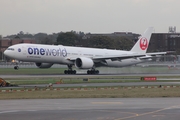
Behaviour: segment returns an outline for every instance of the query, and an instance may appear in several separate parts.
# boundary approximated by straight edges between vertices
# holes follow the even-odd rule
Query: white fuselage
[[[70,64],[74,64],[73,60],[74,60],[79,57],[94,58],[101,58],[109,56],[116,56],[118,57],[120,55],[127,55],[138,54],[133,52],[128,51],[103,49],[91,48],[78,47],[74,47],[58,45],[51,45],[31,44],[18,44],[10,47],[4,52],[5,55],[11,58],[16,59],[22,61],[28,62],[43,63],[65,64],[67,65]],[[145,60],[141,60],[136,58],[128,58],[130,59],[116,60],[106,59],[105,62],[107,63],[102,66],[116,67],[120,67],[132,65],[137,64],[143,62],[145,62]]]

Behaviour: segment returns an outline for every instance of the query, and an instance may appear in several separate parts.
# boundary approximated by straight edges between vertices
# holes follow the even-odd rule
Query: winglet
[[[146,29],[146,30],[139,39],[136,43],[131,50],[132,52],[145,53],[146,53],[146,52],[148,48],[151,36],[151,35],[153,31],[153,27],[150,27]]]

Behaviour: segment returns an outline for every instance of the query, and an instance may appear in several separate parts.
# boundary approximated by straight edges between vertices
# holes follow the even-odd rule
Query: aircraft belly
[[[123,59],[125,60],[117,61],[119,60],[114,61],[108,60],[106,61],[108,66],[111,67],[121,67],[134,65],[142,62],[141,60],[131,59]]]

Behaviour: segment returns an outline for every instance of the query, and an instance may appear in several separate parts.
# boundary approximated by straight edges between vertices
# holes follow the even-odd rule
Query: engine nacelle
[[[54,64],[51,63],[35,63],[38,68],[49,68]]]
[[[80,69],[89,69],[93,67],[94,63],[92,59],[83,57],[79,57],[81,58],[77,58],[75,61],[75,66]]]

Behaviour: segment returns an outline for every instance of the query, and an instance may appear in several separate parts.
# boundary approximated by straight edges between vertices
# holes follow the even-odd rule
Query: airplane
[[[4,51],[4,55],[10,58],[12,58],[20,61],[29,62],[35,62],[36,66],[40,68],[49,68],[54,64],[58,64],[67,65],[69,69],[64,71],[64,74],[76,74],[76,70],[73,70],[72,67],[74,66],[79,69],[87,69],[87,74],[99,74],[99,71],[94,68],[99,67],[120,67],[133,65],[151,60],[153,54],[154,55],[160,55],[168,53],[166,52],[146,53],[150,40],[151,35],[153,31],[153,27],[150,27],[146,29],[146,30],[139,39],[130,51],[121,50],[103,49],[95,48],[77,47],[58,45],[50,45],[34,44],[24,43],[13,45],[9,47]],[[17,69],[19,68],[16,64],[13,69]]]

